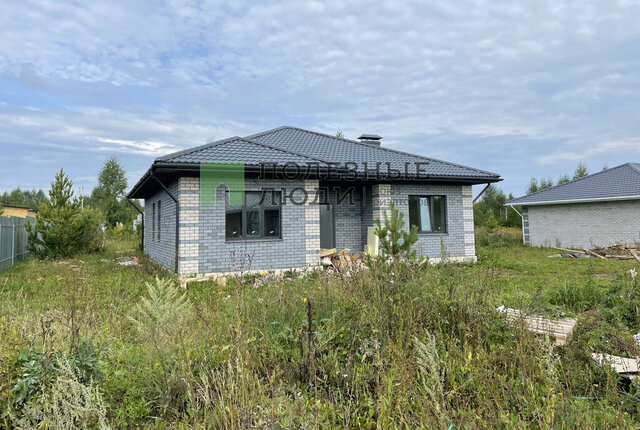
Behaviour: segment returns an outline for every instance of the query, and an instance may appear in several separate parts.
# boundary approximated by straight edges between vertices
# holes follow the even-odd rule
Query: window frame
[[[422,219],[421,212],[423,205],[418,204],[418,233],[428,235],[444,235],[448,234],[448,209],[447,196],[438,194],[430,195],[415,195],[413,194],[408,196],[408,203],[409,223],[410,229],[412,225],[410,213],[411,198],[414,197],[418,199],[418,203],[422,199],[426,198],[429,202],[429,213],[431,224],[431,230],[423,230],[422,225]],[[444,227],[443,231],[437,231],[433,230],[433,227],[435,211],[433,201],[436,196],[442,198],[443,204],[443,215]]]
[[[227,199],[230,192],[227,190],[225,196],[225,241],[231,242],[240,241],[267,241],[271,240],[276,241],[282,240],[282,193],[278,191],[269,192],[265,191],[244,191],[242,208],[227,209]],[[237,237],[227,237],[226,232],[227,215],[241,213],[241,235]],[[278,235],[265,235],[265,211],[278,210]],[[260,235],[249,235],[246,231],[248,219],[248,212],[256,210],[257,207],[259,214]],[[249,208],[247,205],[247,195],[253,193],[265,196],[259,206]],[[274,193],[280,193],[280,203],[277,205],[266,205],[265,202],[272,197]]]
[[[162,200],[158,200],[157,210],[158,208],[157,217],[157,242],[161,242],[161,227],[162,213],[161,204]]]

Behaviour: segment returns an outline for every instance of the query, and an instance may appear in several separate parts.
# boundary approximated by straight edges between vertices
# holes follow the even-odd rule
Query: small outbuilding
[[[34,209],[28,207],[9,205],[2,205],[0,207],[2,210],[2,216],[8,217],[27,218],[31,217],[35,217],[38,211]]]
[[[628,163],[509,201],[505,205],[515,207],[522,206],[523,243],[535,246],[548,246],[586,248],[609,245],[613,242],[640,242],[640,163]]]

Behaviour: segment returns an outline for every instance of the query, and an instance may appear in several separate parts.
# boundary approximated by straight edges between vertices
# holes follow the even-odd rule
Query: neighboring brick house
[[[411,221],[421,229],[416,247],[419,255],[435,259],[445,257],[458,261],[475,261],[472,185],[501,181],[497,174],[434,159],[406,153],[380,146],[380,136],[364,135],[355,141],[292,127],[282,127],[245,137],[234,137],[158,158],[130,192],[128,198],[145,199],[144,250],[150,257],[181,275],[307,267],[320,264],[319,253],[322,248],[347,248],[354,252],[364,251],[367,243],[367,228],[373,226],[393,201],[405,215],[406,229]],[[201,172],[202,163],[242,163],[244,174],[244,202],[234,207],[230,197],[237,185],[211,187]],[[215,193],[215,203],[208,201]]]
[[[507,202],[508,207],[522,206],[523,237],[524,243],[536,246],[574,247],[580,249],[611,245],[611,241],[632,242],[640,241],[640,163],[628,163],[522,197]]]

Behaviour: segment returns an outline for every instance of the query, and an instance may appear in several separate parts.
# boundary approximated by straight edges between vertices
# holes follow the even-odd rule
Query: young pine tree
[[[385,210],[384,217],[384,226],[382,226],[380,218],[376,220],[377,226],[374,233],[379,237],[380,247],[384,256],[389,256],[395,259],[400,256],[415,257],[415,250],[411,249],[418,239],[418,227],[414,225],[411,226],[409,232],[403,230],[405,223],[403,217],[403,213],[398,210],[392,202],[390,208],[390,216]]]
[[[79,252],[92,251],[98,248],[100,244],[100,235],[98,227],[98,217],[93,211],[81,209],[79,201],[74,195],[72,188],[72,182],[61,169],[56,175],[49,192],[49,198],[40,204],[36,219],[35,224],[27,224],[30,252],[42,258],[69,257]]]

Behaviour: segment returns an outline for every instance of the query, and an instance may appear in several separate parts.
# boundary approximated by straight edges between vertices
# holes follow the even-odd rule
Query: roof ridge
[[[227,138],[216,141],[211,142],[195,147],[186,149],[172,153],[159,157],[158,157],[153,161],[166,161],[171,158],[175,158],[175,157],[196,152],[205,149],[227,143],[234,140],[241,139],[241,136],[234,136]]]
[[[299,153],[286,149],[253,140],[248,138],[237,136],[232,137],[212,142],[193,148],[180,151],[156,158],[156,161],[169,161],[174,158],[187,154],[193,154],[204,150],[236,141],[241,141],[255,145],[261,146],[273,150],[294,155],[308,159],[318,161],[327,164],[328,162],[319,158]]]
[[[625,164],[627,164],[632,168],[638,172],[640,175],[640,163],[636,163],[631,162],[627,163]]]
[[[602,170],[598,172],[579,178],[571,180],[565,183],[556,185],[545,189],[513,199],[505,203],[513,202],[528,197],[540,194],[548,191],[553,189],[557,189],[570,184],[576,183],[582,180],[589,178],[595,177],[595,176],[609,172],[613,170],[621,168],[631,164],[632,163],[627,163],[609,168],[611,169]],[[629,166],[636,170],[633,166]],[[637,172],[640,173],[640,171]]]
[[[325,160],[293,151],[264,143],[256,141],[246,137],[244,137],[239,139],[241,139],[245,141],[253,144],[260,145],[267,148],[276,150],[294,155],[315,160],[315,161],[319,161],[323,163],[328,164],[329,162]]]
[[[459,167],[494,176],[501,176],[493,172],[483,170],[460,164],[450,162],[430,157],[428,157],[381,146],[376,146],[358,141],[330,135],[328,134],[292,126],[282,126],[261,133],[257,133],[248,137],[261,136],[275,133],[277,131],[284,129],[291,129],[343,141],[378,150],[382,150],[415,157],[431,161],[442,163],[447,165]]]
[[[334,136],[328,134],[293,126],[281,126],[262,132],[256,133],[252,135],[247,136],[247,138],[252,138],[258,136],[265,136],[276,132],[285,129],[291,129],[327,137],[345,141],[352,143],[360,143],[360,142],[342,137]]]

